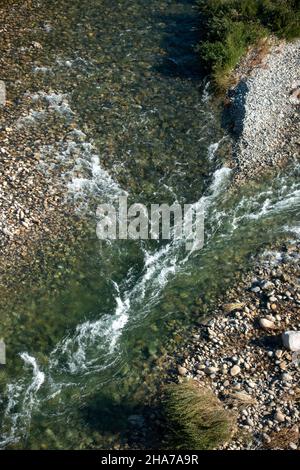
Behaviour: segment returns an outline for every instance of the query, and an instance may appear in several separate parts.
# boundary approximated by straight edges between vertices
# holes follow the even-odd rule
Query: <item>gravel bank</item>
[[[299,382],[300,378],[300,353],[293,352],[284,347],[281,335],[286,330],[300,330],[299,245],[288,246],[284,253],[270,252],[258,260],[256,268],[226,294],[224,299],[208,318],[203,320],[191,334],[190,344],[179,352],[176,366],[177,380],[181,381],[185,377],[190,377],[210,387],[223,402],[225,407],[234,410],[237,416],[238,430],[234,438],[227,448],[232,449],[282,448],[293,449],[299,448],[300,396]]]
[[[243,60],[235,72],[235,76],[239,79],[238,84],[229,90],[227,106],[224,115],[225,122],[235,137],[233,155],[236,165],[236,181],[257,177],[262,170],[269,169],[293,158],[299,158],[299,154],[300,90],[300,40],[290,43],[272,44],[268,52],[264,50],[257,53],[259,57],[253,58],[253,51]]]
[[[0,46],[1,93],[0,114],[0,265],[1,287],[6,284],[10,268],[13,274],[18,264],[24,272],[23,264],[28,272],[30,264],[37,266],[37,251],[43,252],[46,244],[57,243],[58,239],[67,240],[74,235],[74,226],[77,220],[73,213],[72,206],[66,201],[66,188],[61,176],[62,170],[55,162],[49,161],[45,166],[43,150],[55,145],[63,139],[68,143],[77,128],[76,118],[67,108],[64,96],[54,90],[48,95],[41,95],[38,90],[43,89],[43,74],[34,73],[34,64],[38,64],[46,54],[46,50],[48,30],[45,15],[42,6],[37,6],[35,2],[7,1],[0,9],[0,29],[1,33]]]
[[[300,331],[300,296],[299,271],[300,244],[288,244],[279,251],[269,252],[258,258],[252,272],[247,274],[228,291],[211,312],[208,318],[201,319],[193,331],[188,332],[185,344],[181,345],[174,357],[165,368],[170,370],[169,380],[180,381],[191,378],[212,389],[227,409],[233,410],[236,415],[238,428],[231,442],[227,444],[226,449],[286,449],[295,450],[300,448],[299,432],[300,418],[300,353],[291,350],[283,344],[282,333],[289,331]],[[300,40],[292,43],[277,42],[272,38],[258,50],[252,50],[241,62],[235,72],[235,85],[228,92],[223,115],[224,124],[234,137],[233,156],[235,166],[234,185],[259,177],[264,172],[299,157],[300,57]]]

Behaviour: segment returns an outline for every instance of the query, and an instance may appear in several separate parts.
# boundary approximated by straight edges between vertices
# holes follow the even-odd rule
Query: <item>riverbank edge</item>
[[[300,373],[296,356],[284,347],[280,335],[287,330],[300,330],[300,315],[299,272],[300,244],[288,242],[278,250],[278,245],[269,247],[270,254],[274,249],[275,259],[267,261],[259,255],[255,257],[253,269],[244,273],[229,291],[216,300],[217,306],[207,317],[199,319],[199,326],[186,333],[185,345],[180,345],[170,361],[166,363],[167,377],[163,383],[180,383],[186,380],[196,380],[200,386],[210,390],[222,401],[224,408],[234,411],[236,420],[236,432],[228,442],[216,449],[244,450],[248,449],[298,449],[300,444],[299,436],[300,410],[297,384],[300,379]],[[272,68],[272,57],[282,54],[289,43],[271,36],[256,46],[251,47],[232,73],[231,86],[227,91],[223,104],[226,126],[233,139],[232,159],[229,163],[234,169],[232,188],[236,191],[240,185],[252,180],[258,180],[267,173],[271,173],[299,158],[297,154],[297,129],[299,125],[299,81],[291,89],[287,99],[292,103],[289,112],[297,107],[297,111],[287,126],[282,143],[288,148],[269,161],[263,151],[250,162],[252,167],[242,164],[240,157],[245,147],[250,148],[256,137],[255,132],[245,140],[243,125],[247,109],[234,109],[236,100],[240,98],[239,90],[250,81],[254,82],[265,69]],[[278,383],[278,388],[268,396],[269,390],[259,386],[259,381],[266,376],[267,381]],[[266,130],[274,138],[278,137],[277,122],[273,120],[273,127]],[[261,354],[267,366],[257,371],[255,361],[261,364]],[[300,43],[298,39],[291,44],[299,53]],[[249,376],[249,371],[257,374],[257,384]],[[237,326],[235,331],[227,326],[231,322]],[[278,291],[283,280],[285,293]],[[249,354],[247,363],[242,356],[245,352]],[[239,329],[246,328],[246,335]]]
[[[284,167],[295,160],[299,160],[299,144],[298,131],[300,123],[300,38],[289,42],[278,39],[274,36],[270,36],[250,48],[232,72],[231,85],[226,92],[223,103],[222,124],[232,139],[232,159],[230,164],[233,168],[232,186],[236,188],[252,180],[259,181],[261,177]]]
[[[299,424],[300,420],[299,389],[300,373],[297,354],[284,347],[281,336],[284,331],[300,330],[300,306],[299,271],[300,244],[287,242],[277,246],[254,258],[252,269],[242,275],[225,294],[216,299],[215,307],[204,317],[195,318],[195,326],[185,332],[183,340],[165,362],[163,369],[166,375],[162,382],[160,392],[164,398],[164,388],[166,383],[181,383],[186,380],[195,380],[205,390],[210,389],[221,402],[224,408],[235,414],[236,431],[231,440],[217,448],[230,450],[263,449],[297,449],[299,445]]]

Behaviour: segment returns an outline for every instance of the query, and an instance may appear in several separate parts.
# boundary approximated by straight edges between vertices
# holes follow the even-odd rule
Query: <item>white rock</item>
[[[300,331],[285,331],[282,335],[282,340],[285,347],[291,351],[296,352],[296,351],[300,351]]]
[[[249,380],[248,379],[247,383],[250,388],[254,389],[256,386],[256,385],[253,381]]]
[[[230,375],[233,376],[234,376],[238,375],[241,371],[240,367],[238,365],[234,365],[231,369],[230,371]]]
[[[275,353],[276,358],[279,359],[280,359],[283,353],[283,351],[281,350],[276,350]]]
[[[35,41],[33,41],[32,44],[33,47],[37,49],[42,49],[43,47],[39,42]]]
[[[181,376],[185,376],[186,375],[188,371],[185,367],[181,366],[178,366],[178,372]]]
[[[286,373],[283,373],[282,376],[282,380],[285,382],[290,382],[294,379],[293,378],[290,374]]]
[[[281,423],[285,421],[286,418],[284,414],[279,410],[277,410],[274,416],[274,418],[276,421]]]
[[[269,290],[273,288],[274,286],[272,282],[270,281],[265,281],[262,286],[262,289],[265,290]]]
[[[259,321],[260,327],[267,330],[276,328],[275,323],[265,318],[261,318]]]

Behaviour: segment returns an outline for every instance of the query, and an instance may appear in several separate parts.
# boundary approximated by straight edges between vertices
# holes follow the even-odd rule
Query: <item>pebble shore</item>
[[[36,252],[43,252],[47,245],[74,238],[74,227],[78,220],[75,215],[71,204],[67,202],[65,184],[61,177],[62,169],[50,161],[45,171],[42,150],[54,145],[67,135],[71,135],[76,127],[75,119],[72,114],[69,119],[64,118],[67,112],[64,97],[53,91],[52,95],[42,96],[31,91],[42,89],[43,76],[33,72],[32,64],[38,63],[40,57],[45,53],[43,44],[37,41],[37,36],[46,28],[42,9],[36,8],[34,2],[8,2],[0,7],[0,29],[1,33],[0,50],[0,189],[0,259],[1,287],[9,283],[8,279],[16,277],[20,273],[34,270],[38,263]]]
[[[229,89],[227,99],[227,106],[224,113],[229,127],[235,139],[233,151],[233,156],[236,166],[235,183],[258,177],[264,171],[292,160],[299,158],[300,88],[300,40],[288,43],[270,40],[271,44],[264,44],[264,50],[256,51],[256,57],[252,50],[239,65],[233,74],[238,81],[236,86]]]
[[[189,335],[188,341],[177,352],[171,366],[169,380],[180,381],[191,378],[212,389],[225,407],[233,411],[237,420],[237,429],[232,440],[223,447],[227,449],[282,449],[295,450],[300,449],[300,349],[294,352],[284,345],[282,333],[300,331],[300,293],[299,274],[300,244],[288,243],[284,247],[268,252],[256,259],[255,267],[238,282],[233,287],[210,313],[209,318],[199,319],[199,324]],[[233,157],[235,169],[233,187],[259,177],[264,172],[299,158],[300,60],[300,41],[285,43],[270,39],[261,50],[252,50],[241,62],[234,73],[235,86],[230,88],[225,101],[224,120],[233,137]]]
[[[299,444],[300,398],[300,352],[293,352],[285,347],[281,336],[284,331],[296,331],[300,329],[299,245],[295,244],[288,247],[285,253],[271,252],[258,260],[256,268],[225,295],[226,303],[222,302],[211,314],[209,318],[202,320],[190,336],[192,340],[188,348],[182,348],[181,353],[182,360],[177,362],[177,375],[179,382],[185,377],[193,378],[210,387],[221,400],[226,408],[232,409],[236,413],[239,430],[226,448],[233,449],[252,449],[268,447],[297,449]]]

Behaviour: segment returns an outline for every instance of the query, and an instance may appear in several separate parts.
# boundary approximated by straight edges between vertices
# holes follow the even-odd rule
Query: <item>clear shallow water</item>
[[[162,352],[174,319],[187,326],[207,310],[216,296],[230,284],[237,273],[247,267],[251,255],[271,242],[286,236],[297,237],[300,190],[297,162],[283,172],[256,185],[252,185],[235,194],[228,190],[231,173],[222,163],[218,150],[227,140],[219,126],[219,112],[214,108],[190,47],[196,40],[196,17],[190,1],[128,1],[116,2],[100,1],[89,2],[46,2],[48,22],[38,27],[35,34],[44,47],[32,69],[32,87],[26,90],[29,114],[16,122],[16,130],[24,125],[42,129],[45,134],[60,123],[62,127],[61,138],[43,143],[40,148],[43,170],[58,169],[66,185],[66,196],[82,216],[90,214],[79,248],[71,248],[73,260],[57,260],[56,281],[48,278],[39,288],[30,290],[20,305],[12,298],[10,321],[4,325],[4,337],[8,346],[8,372],[2,392],[2,447],[68,448],[109,446],[111,435],[116,437],[155,386],[155,360]],[[205,249],[187,256],[183,242],[127,242],[99,243],[94,234],[96,204],[115,200],[121,194],[127,193],[130,201],[147,203],[166,202],[197,203],[205,207]],[[74,129],[63,131],[63,124],[72,122]]]

